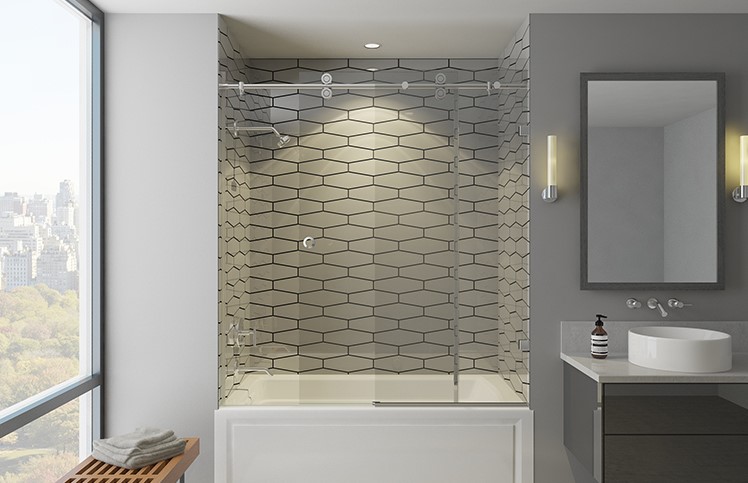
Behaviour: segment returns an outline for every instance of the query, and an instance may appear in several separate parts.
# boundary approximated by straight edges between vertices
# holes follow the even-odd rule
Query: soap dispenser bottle
[[[603,323],[602,318],[607,318],[604,314],[596,314],[597,319],[594,330],[591,333],[591,357],[598,359],[605,359],[608,354],[608,334],[603,328]]]

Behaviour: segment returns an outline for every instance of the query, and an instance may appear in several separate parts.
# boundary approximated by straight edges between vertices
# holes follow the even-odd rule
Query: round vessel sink
[[[634,328],[629,330],[628,339],[628,360],[633,364],[649,368],[667,371],[701,373],[723,372],[732,369],[732,358],[731,335],[722,332],[696,328],[655,326]]]

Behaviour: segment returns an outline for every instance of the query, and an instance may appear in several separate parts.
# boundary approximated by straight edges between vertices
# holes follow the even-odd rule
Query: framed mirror
[[[723,255],[724,173],[724,132],[725,106],[723,73],[581,73],[581,286],[582,290],[601,289],[724,289]]]

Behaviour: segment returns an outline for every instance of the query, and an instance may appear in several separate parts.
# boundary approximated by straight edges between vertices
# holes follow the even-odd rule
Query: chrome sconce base
[[[742,185],[744,186],[739,186],[734,189],[732,193],[733,200],[739,203],[742,203],[748,200],[748,185]]]
[[[541,196],[544,202],[554,202],[558,199],[557,186],[555,185],[550,185],[543,189]]]

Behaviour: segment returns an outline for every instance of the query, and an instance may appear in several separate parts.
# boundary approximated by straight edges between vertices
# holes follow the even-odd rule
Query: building
[[[36,283],[43,284],[60,292],[78,289],[78,281],[77,262],[74,250],[54,236],[46,245],[36,261]]]
[[[77,226],[78,215],[77,204],[77,197],[75,193],[72,181],[65,180],[60,183],[58,192],[55,199],[55,224],[60,225]]]
[[[35,224],[47,224],[51,222],[52,214],[52,208],[50,200],[43,195],[35,194],[34,197],[27,202],[27,214],[32,217]]]
[[[3,196],[0,199],[0,216],[4,213],[12,213],[25,216],[27,207],[25,199],[16,192],[5,192]]]
[[[31,285],[36,274],[36,260],[31,251],[24,251],[19,253],[7,253],[2,256],[1,268],[3,283],[3,290],[10,291],[16,288]]]
[[[43,226],[34,223],[32,217],[9,212],[5,212],[0,218],[0,247],[4,247],[13,252],[18,252],[23,250],[27,250],[36,255],[40,253],[44,245],[43,237],[45,236],[48,229]]]

